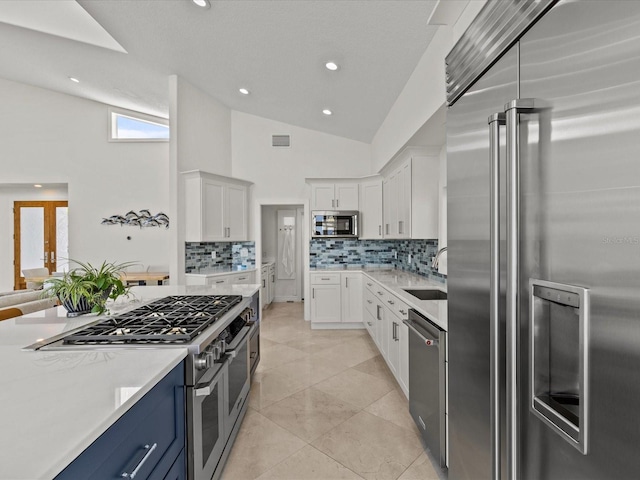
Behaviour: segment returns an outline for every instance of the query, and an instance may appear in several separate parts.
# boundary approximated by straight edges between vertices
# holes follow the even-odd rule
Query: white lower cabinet
[[[397,317],[393,314],[389,308],[385,307],[385,314],[386,320],[385,324],[388,344],[386,361],[391,371],[396,378],[399,376],[400,350],[398,331],[399,327]]]
[[[275,264],[271,264],[269,267],[269,276],[268,280],[269,286],[269,303],[273,302],[275,298],[276,285],[275,280],[275,272],[276,274]]]
[[[409,347],[408,343],[409,335],[409,329],[407,325],[400,321],[399,332],[399,372],[397,378],[402,389],[406,396],[408,397],[409,389]]]
[[[354,273],[341,273],[341,308],[342,310],[341,323],[359,323],[363,321],[363,289],[362,274],[358,272]]]
[[[346,272],[342,273],[328,272],[326,273],[314,273],[310,275],[311,299],[311,323],[334,323],[336,328],[352,327],[357,328],[357,324],[363,324],[363,293],[362,272]]]
[[[311,322],[323,323],[332,322],[341,322],[341,290],[340,285],[312,285]]]
[[[364,276],[364,282],[365,286],[363,300],[366,326],[371,336],[404,393],[408,398],[408,365],[409,361],[408,344],[408,328],[403,322],[408,316],[408,306],[394,295],[379,284]],[[367,322],[371,322],[375,325],[370,327]]]

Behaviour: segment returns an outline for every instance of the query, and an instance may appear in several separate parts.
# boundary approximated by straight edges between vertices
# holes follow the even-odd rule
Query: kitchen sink
[[[436,289],[403,289],[404,291],[417,298],[421,300],[447,300],[447,293]]]

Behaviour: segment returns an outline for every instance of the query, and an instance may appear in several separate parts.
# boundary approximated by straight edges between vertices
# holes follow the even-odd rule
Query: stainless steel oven
[[[212,478],[224,450],[227,438],[225,431],[226,384],[228,376],[228,363],[226,362],[211,367],[198,385],[186,388],[187,400],[187,430],[189,446],[188,451],[188,475],[191,480]]]
[[[250,332],[253,326],[245,326],[237,334],[231,343],[226,347],[228,371],[226,382],[227,399],[225,403],[225,428],[227,432],[231,432],[239,416],[241,410],[247,398],[250,387],[250,353],[249,344]]]
[[[186,390],[187,397],[188,469],[189,480],[208,480],[219,478],[223,466],[238,429],[238,424],[246,410],[246,402],[250,387],[250,352],[249,343],[250,335],[257,323],[247,321],[254,313],[248,308],[222,332],[212,344],[205,349],[204,355],[195,360],[195,365],[201,375],[193,387],[188,386]]]

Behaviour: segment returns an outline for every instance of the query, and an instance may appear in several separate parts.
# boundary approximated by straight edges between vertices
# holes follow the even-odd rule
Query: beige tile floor
[[[261,327],[261,362],[254,376],[248,410],[222,476],[222,480],[331,480],[336,479],[419,480],[438,480],[439,476],[424,451],[416,428],[408,412],[408,403],[366,330],[312,330],[303,319],[303,303],[275,303],[264,311]]]

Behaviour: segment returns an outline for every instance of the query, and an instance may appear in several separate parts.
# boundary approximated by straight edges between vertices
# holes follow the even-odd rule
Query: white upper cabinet
[[[343,183],[311,182],[311,210],[359,210],[359,184],[354,182],[350,183]]]
[[[439,189],[438,183],[439,177],[439,161],[438,152],[432,155],[428,155],[408,149],[393,164],[386,172],[383,184],[383,203],[384,237],[392,239],[438,239]]]
[[[185,240],[193,242],[210,241],[248,241],[248,197],[250,182],[216,175],[200,171],[190,171],[183,174],[184,179],[185,211]]]
[[[363,181],[360,186],[360,238],[365,239],[383,239],[383,200],[382,195],[383,189],[381,177],[376,179],[368,180]]]
[[[337,210],[350,210],[359,211],[359,183],[338,183],[335,185],[336,205]]]
[[[243,241],[248,239],[248,187],[244,185],[228,184],[225,187],[225,204],[226,210],[227,240],[232,241]]]
[[[335,209],[335,188],[334,184],[311,184],[311,210],[330,210]]]

